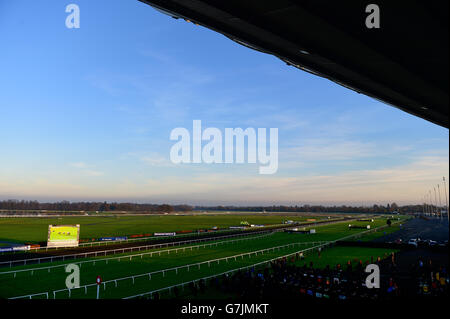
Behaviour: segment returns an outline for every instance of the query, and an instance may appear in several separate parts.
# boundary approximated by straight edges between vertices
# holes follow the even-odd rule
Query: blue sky
[[[448,175],[448,130],[412,116],[399,110],[287,65],[275,57],[248,49],[215,32],[162,14],[141,2],[132,0],[106,1],[101,0],[45,1],[0,0],[0,88],[0,199],[77,200],[105,200],[202,204],[327,204],[344,203],[368,205],[389,202],[406,203],[419,202],[425,193]],[[279,168],[275,175],[258,175],[258,164],[173,164],[168,156],[174,142],[168,139],[172,128],[183,127],[192,130],[192,120],[201,120],[204,127],[279,128]],[[81,21],[79,29],[67,29],[65,6],[73,2],[80,7]]]

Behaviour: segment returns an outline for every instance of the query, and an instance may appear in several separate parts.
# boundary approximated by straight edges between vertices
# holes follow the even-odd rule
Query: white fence
[[[148,277],[151,281],[151,277],[157,274],[161,274],[164,276],[169,272],[174,270],[177,275],[179,270],[184,269],[188,271],[192,268],[196,267],[200,270],[201,265],[208,265],[209,268],[214,263],[220,264],[220,261],[224,261],[227,262],[232,259],[236,261],[239,257],[242,259],[247,256],[251,257],[252,255],[256,256],[259,254],[263,254],[270,251],[274,252],[282,249],[289,248],[293,248],[297,246],[313,245],[320,244],[317,247],[329,244],[329,242],[300,242],[296,243],[291,243],[275,247],[271,247],[255,251],[248,252],[240,254],[229,256],[219,258],[200,262],[199,263],[184,265],[176,267],[159,270],[147,273],[129,276],[110,280],[102,282],[103,288],[105,290],[108,283],[114,283],[115,287],[118,287],[118,282],[126,280],[132,280],[133,284],[136,278],[144,277]],[[85,289],[85,293],[87,292],[87,288],[96,286],[98,284],[94,283],[93,284],[83,285],[78,288],[70,289],[67,288],[53,291],[53,297],[56,298],[56,293],[65,292],[69,292],[69,299],[71,294],[71,290],[80,289]],[[29,298],[31,295],[27,295],[23,296],[15,297],[8,299],[18,299]],[[44,293],[33,294],[32,296],[43,295],[48,292],[42,292]]]
[[[100,255],[106,256],[108,254],[114,254],[137,251],[161,248],[165,247],[174,246],[178,246],[193,243],[216,240],[227,238],[241,237],[261,234],[264,233],[270,233],[271,230],[258,231],[260,232],[242,233],[237,234],[222,236],[218,236],[211,238],[205,238],[171,242],[167,243],[156,244],[140,246],[136,246],[123,248],[89,252],[56,256],[50,256],[35,258],[27,259],[15,260],[0,262],[0,266],[5,265],[9,265],[9,267],[31,264],[39,264],[45,262],[64,261],[70,259],[77,259],[77,257],[84,258],[93,257],[97,257]]]
[[[152,298],[153,294],[163,291],[172,289],[176,287],[180,287],[184,288],[184,286],[189,284],[198,282],[202,280],[207,280],[221,276],[227,274],[251,268],[270,263],[270,262],[290,256],[294,256],[298,253],[302,252],[304,253],[310,250],[317,249],[326,245],[327,244],[321,245],[305,249],[291,253],[286,255],[280,256],[264,261],[250,265],[238,268],[209,276],[185,282],[167,287],[162,288],[143,293],[135,295],[122,298],[123,299],[131,299],[148,295]],[[47,295],[48,298],[48,292]]]
[[[262,237],[266,237],[274,234],[273,232],[269,232],[269,233],[258,236],[252,236],[239,239],[222,241],[215,241],[211,243],[200,245],[189,246],[178,248],[169,249],[149,252],[142,253],[115,257],[98,259],[92,260],[82,261],[71,263],[79,265],[86,263],[93,263],[94,265],[99,262],[106,261],[106,265],[110,260],[117,260],[120,262],[121,259],[128,259],[131,261],[133,257],[141,257],[150,255],[151,258],[155,254],[160,255],[167,252],[169,254],[174,251],[176,254],[179,251],[183,251],[204,248],[208,247],[217,246],[221,244],[229,244],[241,241],[248,240],[253,240],[258,239]],[[16,273],[25,272],[30,272],[33,274],[34,271],[44,270],[48,270],[56,268],[61,268],[67,266],[67,264],[60,264],[62,265],[57,265],[45,267],[34,268],[15,270],[0,272],[0,275],[10,274],[14,274],[14,278],[16,275]]]
[[[310,242],[304,242],[292,243],[280,246],[267,248],[255,251],[215,259],[192,264],[175,267],[151,272],[114,279],[102,282],[103,290],[106,290],[107,284],[114,283],[115,287],[117,287],[119,282],[125,280],[132,280],[133,284],[134,284],[136,278],[147,277],[150,281],[152,276],[161,272],[163,276],[170,271],[174,271],[177,275],[179,270],[186,268],[188,272],[190,268],[197,267],[200,269],[201,265],[209,264],[208,266],[217,262],[217,264],[224,260],[227,262],[231,259],[237,260],[237,258],[243,259],[245,255],[250,257],[253,255],[264,254],[264,252],[268,252],[301,245],[313,244],[311,245],[319,244],[318,245],[305,249],[293,252],[283,256],[279,256],[268,260],[218,274],[175,285],[128,297],[126,298],[132,298],[146,295],[172,288],[176,286],[181,286],[186,284],[204,279],[207,279],[219,276],[223,274],[260,265],[285,257],[294,255],[297,253],[304,252],[317,249],[322,247],[326,247],[340,241],[355,237],[358,238],[365,234],[377,231],[387,227],[387,224],[376,228],[354,234],[330,241]],[[87,295],[87,288],[96,286],[98,284],[94,283],[78,287],[80,288],[54,290],[51,294],[49,292],[45,292],[9,298],[10,299],[31,299],[35,296],[44,296],[44,294],[48,300],[50,294],[55,300],[57,293],[68,292],[69,299],[71,296],[71,291],[77,289],[84,289]],[[400,223],[398,221],[392,224]],[[121,258],[127,258],[125,256]]]
[[[275,231],[280,231],[285,228],[276,228],[274,229],[266,229],[259,231],[246,231],[241,233],[229,235],[194,239],[182,241],[177,241],[166,243],[146,245],[104,250],[82,253],[53,256],[15,260],[0,262],[0,268],[6,265],[10,268],[14,266],[18,266],[30,264],[39,264],[44,262],[65,261],[69,259],[77,259],[77,257],[83,258],[103,256],[121,253],[160,248],[172,246],[177,246],[192,243],[208,241],[219,239],[255,235]],[[313,224],[306,224],[301,226],[309,227],[307,225],[323,226],[335,223],[342,222],[342,220],[333,220],[331,221],[320,222]],[[286,227],[294,227],[297,225],[293,224]]]
[[[152,298],[153,294],[163,291],[168,290],[170,294],[170,290],[176,287],[180,287],[184,288],[184,286],[189,284],[198,282],[202,280],[207,280],[221,276],[226,274],[248,269],[267,264],[276,260],[287,257],[294,256],[298,253],[303,252],[313,251],[319,248],[325,248],[339,241],[355,237],[358,238],[367,233],[374,232],[381,229],[388,227],[386,224],[377,228],[351,235],[332,241],[327,242],[322,244],[288,254],[250,265],[231,270],[217,274],[185,282],[167,287],[162,288],[143,293],[122,298],[123,299],[129,299],[141,297],[148,295]],[[400,223],[396,222],[392,224]]]
[[[175,236],[149,236],[151,237],[127,238],[126,240],[104,241],[97,241],[86,243],[82,243],[77,247],[89,247],[105,245],[105,246],[109,245],[141,241],[149,241],[167,238],[172,238]],[[211,232],[194,232],[183,234],[177,234],[175,237],[177,238],[182,237],[201,236],[205,236],[216,233],[222,233],[235,232],[239,229],[224,229]],[[310,225],[326,225],[332,223],[340,222],[346,220],[343,218],[336,218],[330,220],[304,223],[302,222],[295,222],[288,227],[301,226],[306,227]],[[68,249],[68,247],[48,247],[44,246],[42,247],[38,247],[30,248],[30,251],[49,250]],[[267,231],[276,229],[281,226],[288,226],[284,224],[272,224],[262,227]],[[245,229],[240,231],[244,232],[254,232],[253,228]],[[14,250],[13,253],[17,253]]]

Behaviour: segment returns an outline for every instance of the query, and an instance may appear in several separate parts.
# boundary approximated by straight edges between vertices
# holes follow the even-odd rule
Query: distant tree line
[[[317,213],[321,212],[352,213],[390,213],[394,212],[405,213],[420,213],[424,210],[422,205],[411,205],[399,206],[395,203],[384,205],[362,206],[348,206],[344,205],[338,206],[308,205],[296,206],[287,206],[283,205],[275,206],[193,206],[188,205],[150,204],[106,202],[75,202],[63,201],[51,203],[41,203],[37,201],[17,200],[4,200],[0,202],[0,210],[17,211],[40,211],[45,210],[49,211],[68,212],[82,211],[89,212],[95,211],[104,212],[106,211],[111,212],[117,211],[157,213],[164,212],[186,212],[194,210],[240,211],[257,212],[310,212]]]
[[[344,205],[338,206],[309,205],[295,206],[236,206],[195,206],[194,209],[199,210],[237,211],[241,211],[260,212],[264,211],[269,212],[310,212],[317,213],[321,212],[354,213],[391,213],[395,212],[402,213],[421,213],[423,210],[423,205],[410,205],[400,206],[395,203],[385,205],[361,206],[348,206]]]
[[[40,211],[44,210],[53,211],[97,211],[101,212],[108,211],[130,211],[154,213],[161,212],[172,212],[177,211],[184,212],[193,210],[192,206],[187,205],[151,204],[125,203],[109,202],[75,202],[63,201],[51,203],[41,203],[37,201],[15,200],[5,200],[0,202],[0,210],[7,210],[11,211],[15,210],[20,211],[31,210]]]

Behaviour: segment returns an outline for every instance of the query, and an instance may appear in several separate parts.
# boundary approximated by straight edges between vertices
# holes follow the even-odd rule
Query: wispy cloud
[[[175,166],[169,159],[159,155],[147,155],[149,156],[144,156],[140,157],[140,160],[146,164],[150,166],[157,167],[173,167]]]
[[[381,169],[354,171],[327,175],[302,176],[298,177],[279,177],[243,176],[237,180],[233,175],[221,174],[202,176],[187,179],[179,178],[165,178],[157,180],[147,180],[145,189],[154,195],[166,197],[175,192],[178,198],[200,202],[207,200],[262,203],[267,201],[281,203],[339,203],[343,202],[352,203],[377,203],[386,201],[402,203],[419,201],[423,190],[439,180],[440,176],[448,174],[448,159],[444,157],[423,157],[407,165],[394,167],[387,169]],[[266,195],[270,193],[270,198]]]
[[[86,168],[88,167],[86,163],[82,162],[75,162],[74,163],[70,163],[68,164],[72,167],[79,168],[83,169],[81,168]]]
[[[387,150],[381,150],[379,146],[374,143],[351,140],[334,140],[330,138],[325,139],[309,139],[303,142],[303,146],[293,147],[286,150],[286,152],[295,158],[306,160],[345,160],[369,157],[379,155]]]
[[[216,173],[210,170],[205,171],[198,167],[195,175],[171,175],[165,174],[161,177],[145,178],[138,180],[131,178],[116,179],[114,183],[99,179],[92,183],[87,183],[81,178],[72,178],[58,174],[46,177],[25,176],[19,179],[0,181],[0,195],[10,198],[20,194],[33,198],[51,196],[55,198],[98,198],[125,199],[145,202],[152,201],[156,202],[165,201],[173,203],[210,204],[218,203],[241,204],[288,204],[315,203],[336,204],[341,203],[370,205],[376,203],[396,202],[400,204],[407,203],[418,203],[426,190],[439,182],[442,176],[448,177],[448,156],[423,156],[406,165],[398,165],[387,168],[359,170],[329,174],[317,174],[306,176],[267,176],[243,174],[236,178],[237,172],[231,167],[229,172]],[[79,168],[84,176],[99,176],[103,173],[91,169]],[[150,165],[165,165],[160,158],[150,158]]]
[[[103,176],[104,174],[103,172],[94,170],[85,170],[84,173],[89,176]]]
[[[69,163],[68,165],[79,170],[81,173],[87,176],[91,176],[95,177],[96,176],[101,176],[105,174],[101,171],[94,169],[93,170],[93,165],[90,165],[84,162],[75,162],[73,163]]]

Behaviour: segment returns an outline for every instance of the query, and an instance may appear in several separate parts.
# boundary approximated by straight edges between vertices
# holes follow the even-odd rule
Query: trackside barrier
[[[200,236],[206,236],[211,234],[211,232],[201,232],[191,231],[193,232],[182,234],[184,233],[178,234],[175,236],[152,236],[133,238],[128,238],[123,240],[105,241],[95,241],[87,243],[81,243],[76,247],[88,247],[99,246],[104,245],[104,246],[131,242],[142,241],[161,240],[159,239],[174,238]],[[41,247],[31,247],[30,251],[46,250],[44,251],[72,248],[70,247],[49,247],[43,246]],[[282,224],[274,224],[263,227],[265,231],[275,230],[271,228],[282,226]],[[236,229],[224,229],[215,231],[212,233],[226,233],[236,231]],[[257,233],[250,229],[246,229],[241,232]]]
[[[86,263],[93,263],[94,266],[96,262],[106,261],[106,263],[111,260],[118,260],[120,263],[120,259],[127,259],[128,257],[131,262],[133,257],[140,257],[148,255],[153,256],[153,254],[158,254],[159,256],[163,253],[167,252],[169,255],[171,251],[179,252],[180,250],[184,252],[186,249],[190,249],[191,251],[196,248],[204,248],[212,246],[216,246],[216,247],[220,244],[224,244],[233,243],[241,241],[258,239],[262,237],[266,237],[275,234],[271,232],[270,233],[258,236],[253,236],[240,239],[223,241],[209,243],[200,245],[190,246],[183,247],[156,251],[147,252],[139,254],[126,255],[122,256],[106,258],[91,260],[81,261],[73,263],[79,265]],[[25,272],[31,272],[41,270],[48,270],[50,273],[50,269],[59,268],[67,266],[67,264],[58,265],[45,267],[25,269],[0,272],[0,275],[10,274],[13,273],[15,278],[16,273]]]
[[[90,252],[47,257],[33,258],[0,262],[0,267],[7,265],[11,268],[14,266],[26,265],[32,263],[36,263],[60,261],[64,261],[67,259],[77,259],[77,257],[84,258],[93,257],[97,257],[100,255],[106,256],[108,254],[125,253],[125,251],[146,250],[154,248],[160,248],[201,242],[229,238],[251,236],[266,233],[282,231],[285,228],[275,228],[273,229],[266,229],[259,231],[247,231],[242,233],[222,236],[218,236],[211,238],[200,238],[188,240],[157,244],[114,249]],[[332,220],[330,221],[314,223],[315,226],[323,226],[335,223],[341,222],[344,220]],[[300,225],[289,225],[289,227],[300,226],[308,227],[308,225],[298,224]]]
[[[312,251],[319,248],[325,247],[325,248],[334,244],[339,241],[347,239],[351,237],[359,237],[364,234],[371,233],[389,226],[385,225],[377,228],[360,233],[348,236],[316,246],[312,247],[282,256],[276,257],[265,261],[242,267],[224,272],[182,283],[166,287],[135,295],[122,298],[123,299],[130,299],[147,296],[153,297],[153,294],[158,293],[162,291],[169,290],[169,294],[171,289],[181,286],[184,290],[184,286],[193,283],[199,282],[203,280],[206,281],[223,275],[245,270],[263,265],[268,264],[276,260],[289,257],[294,256],[298,253]],[[391,225],[398,223],[400,222],[396,222]]]
[[[219,233],[226,233],[236,231],[235,229],[223,229],[221,230],[216,230],[213,232],[199,232],[193,231],[189,233],[177,233],[176,236],[153,236],[133,238],[127,238],[126,240],[104,241],[96,241],[88,243],[82,243],[78,245],[82,247],[87,246],[91,247],[103,245],[125,243],[139,241],[146,241],[163,239],[168,238],[175,238],[197,236],[206,236],[212,233],[216,234]],[[271,227],[281,226],[277,224],[269,225],[263,229],[269,231]],[[253,232],[250,228],[242,231],[245,232],[249,232],[249,231]]]
[[[106,256],[108,254],[113,254],[129,252],[152,249],[167,247],[172,246],[178,246],[192,243],[196,243],[216,240],[228,238],[241,237],[249,236],[267,233],[271,233],[271,230],[264,230],[257,232],[252,232],[235,234],[231,235],[219,236],[211,238],[204,238],[173,242],[130,247],[106,250],[82,253],[73,254],[56,256],[51,256],[35,258],[8,261],[0,262],[0,266],[5,265],[9,265],[10,268],[14,266],[26,265],[32,263],[52,262],[57,261],[63,261],[69,259],[77,259],[77,257],[84,258],[93,257],[97,257],[100,255]]]
[[[130,279],[134,282],[135,278],[146,277],[150,280],[152,275],[160,273],[164,276],[168,271],[176,271],[178,274],[178,270],[185,268],[189,271],[190,268],[197,266],[199,270],[201,265],[206,264],[210,265],[211,263],[216,262],[218,263],[223,260],[235,259],[239,258],[243,259],[245,255],[250,257],[254,254],[256,256],[260,253],[268,252],[301,245],[310,244],[315,244],[319,243],[319,245],[291,253],[286,255],[273,258],[268,260],[218,274],[171,286],[125,298],[134,298],[173,288],[173,287],[180,286],[201,280],[213,278],[224,274],[265,264],[284,257],[293,256],[298,253],[302,252],[313,251],[319,248],[331,246],[338,241],[344,240],[365,234],[378,231],[389,226],[385,225],[379,227],[355,234],[343,237],[332,241],[308,242],[291,243],[286,245],[278,246],[236,255],[205,261],[194,264],[185,265],[156,271],[143,274],[136,275],[114,279],[102,282],[103,288],[105,291],[107,283],[114,283],[116,288],[118,286],[117,282]],[[85,285],[72,289],[63,289],[52,291],[53,299],[56,299],[56,293],[65,292],[69,292],[69,298],[71,297],[70,290],[85,288],[85,294],[88,287],[92,287],[97,285],[96,283]],[[49,292],[45,292],[9,298],[7,299],[23,299],[25,298],[30,299],[34,296],[47,294],[48,297]],[[402,222],[402,221],[392,223],[392,225]]]
[[[106,290],[106,285],[110,283],[114,283],[116,288],[119,281],[130,280],[134,281],[136,278],[143,277],[148,277],[150,281],[152,277],[150,276],[161,273],[164,277],[166,273],[170,271],[174,271],[178,274],[178,270],[186,268],[188,271],[193,267],[198,267],[199,270],[201,265],[207,265],[209,266],[213,263],[220,263],[220,261],[232,259],[237,260],[238,257],[242,259],[246,256],[250,257],[253,255],[264,254],[264,252],[277,251],[281,250],[281,249],[304,245],[310,245],[318,244],[320,245],[309,248],[312,249],[323,246],[329,244],[329,242],[319,241],[321,242],[305,242],[291,243],[275,247],[272,247],[250,252],[209,260],[193,264],[186,265],[159,270],[147,273],[124,277],[110,280],[102,282],[104,290]],[[56,298],[56,293],[65,292],[69,292],[69,290],[81,289],[84,288],[86,292],[87,287],[92,287],[98,285],[95,283],[92,284],[84,285],[77,288],[69,289],[63,289],[52,291],[53,297]],[[29,298],[30,295],[24,295],[26,296],[21,296],[10,298],[8,299],[18,299]]]
[[[135,238],[128,238],[123,240],[105,241],[96,241],[85,243],[81,243],[76,247],[49,247],[45,246],[37,247],[30,247],[29,251],[33,251],[35,252],[43,250],[48,251],[56,251],[62,249],[68,249],[72,248],[101,246],[102,245],[106,246],[110,244],[112,245],[117,244],[121,244],[130,242],[143,241],[147,241],[158,240],[168,238],[175,238],[197,236],[203,236],[210,235],[210,232],[202,232],[198,233],[194,231],[193,232],[184,234],[178,234],[175,236],[151,236]],[[224,233],[231,232],[234,230],[225,229],[227,230],[219,230],[213,232],[215,233]],[[276,224],[265,227],[265,229],[269,230],[268,228],[272,227],[277,225]]]
[[[105,241],[96,241],[85,243],[80,243],[78,247],[88,247],[99,246],[104,245],[104,246],[117,244],[121,244],[131,242],[142,241],[146,241],[157,240],[176,237],[177,238],[183,237],[198,236],[205,236],[211,234],[208,232],[202,232],[198,233],[194,231],[193,232],[184,234],[178,234],[175,236],[152,236],[133,238],[128,238],[123,240]],[[53,249],[57,250],[65,247],[37,247],[35,248],[30,248],[30,251],[35,250],[35,251],[40,250],[45,250],[47,251]],[[226,229],[227,230],[219,230],[213,232],[215,233],[224,233],[234,231]]]
[[[47,300],[48,298],[49,300],[49,293],[47,292],[42,292],[44,293],[39,293],[23,296],[19,297],[9,298],[10,299],[34,299],[31,297],[38,296],[45,296]]]
[[[181,250],[183,252],[190,249],[191,251],[196,248],[204,248],[208,247],[221,245],[230,244],[241,241],[258,239],[262,237],[266,237],[275,234],[272,232],[259,236],[253,236],[239,239],[222,241],[217,241],[210,243],[201,245],[189,246],[178,248],[169,249],[153,251],[139,254],[127,255],[116,257],[104,258],[100,259],[80,261],[72,264],[80,265],[86,263],[93,263],[94,267],[96,262],[106,261],[107,265],[109,260],[114,260],[127,259],[132,260],[133,257],[140,257],[148,255],[153,256],[153,254],[157,254],[161,257],[161,253],[167,252],[169,255],[172,250],[176,253]],[[63,265],[50,266],[46,267],[34,268],[15,270],[0,272],[0,275],[10,274],[14,274],[14,278],[16,275],[16,273],[29,271],[33,274],[33,271],[44,270],[48,270],[50,273],[50,269],[58,268],[67,266],[67,264],[61,264]]]
[[[109,244],[116,244],[132,242],[139,241],[145,241],[161,239],[168,238],[173,238],[173,236],[149,236],[151,237],[128,238],[126,240],[106,241],[97,241],[86,243],[82,243],[77,247],[89,247],[105,245],[106,246]],[[304,226],[306,227],[311,224],[324,225],[337,222],[343,221],[347,220],[344,218],[336,218],[331,220],[323,221],[318,221],[314,223],[304,223],[299,222],[291,225],[292,226]],[[201,236],[205,236],[211,234],[210,232],[194,232],[183,234],[178,234],[174,237],[180,238],[179,237]],[[43,250],[47,251],[50,250],[67,249],[67,247],[48,247],[44,246],[42,247],[38,247],[30,248],[30,251],[34,251]],[[265,230],[270,231],[276,231],[278,227],[283,226],[287,226],[284,224],[272,224],[264,227]],[[225,233],[229,232],[236,231],[236,229],[226,229],[214,231],[214,233]],[[252,229],[246,229],[242,232],[250,232],[255,233]]]
[[[240,271],[266,264],[279,259],[286,258],[290,256],[294,256],[298,253],[305,252],[319,248],[325,245],[321,245],[301,250],[296,252],[281,256],[273,258],[269,260],[238,268],[209,276],[178,284],[158,289],[152,291],[139,294],[122,298],[123,299],[131,299],[141,297],[148,295],[152,298],[153,294],[166,290],[170,290],[176,287],[180,287],[184,288],[184,286],[193,283],[199,282],[199,281],[212,279],[223,275]]]

